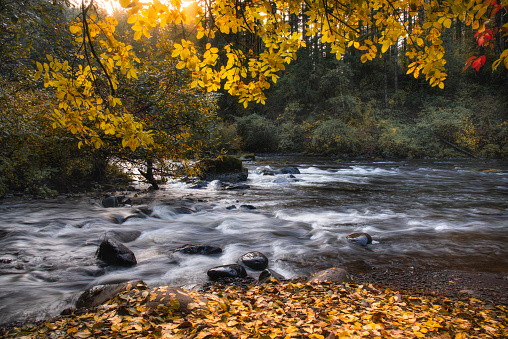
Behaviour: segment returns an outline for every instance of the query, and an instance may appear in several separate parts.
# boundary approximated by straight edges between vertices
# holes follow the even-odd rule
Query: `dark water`
[[[161,284],[192,286],[206,282],[206,269],[223,264],[234,263],[240,255],[253,250],[261,251],[269,257],[271,267],[288,278],[304,275],[332,266],[343,266],[353,271],[390,268],[411,269],[451,269],[508,273],[508,163],[500,161],[382,161],[368,160],[334,161],[329,158],[265,158],[265,163],[249,163],[249,190],[224,191],[212,184],[207,189],[193,189],[181,183],[168,184],[163,191],[145,194],[133,199],[135,206],[106,209],[97,201],[85,198],[0,202],[0,323],[29,318],[42,318],[57,314],[72,304],[82,290],[93,285],[141,278],[153,286]],[[136,254],[138,265],[131,268],[100,268],[94,258],[98,243],[105,235],[113,233],[125,238],[126,244]],[[183,245],[200,243],[222,246],[224,253],[211,257],[174,254],[171,250]],[[267,165],[279,168],[289,165],[298,167],[302,173],[285,182],[273,183],[289,175],[265,176],[258,173]],[[375,243],[364,248],[348,244],[344,237],[355,232],[369,232]],[[133,215],[140,215],[140,209],[152,217],[130,219],[120,224],[114,221]],[[197,213],[177,214],[175,208],[181,206],[192,208]],[[229,205],[255,205],[254,211],[241,208],[228,210]]]

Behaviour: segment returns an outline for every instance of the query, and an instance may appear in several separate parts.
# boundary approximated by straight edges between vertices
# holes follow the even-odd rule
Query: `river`
[[[270,267],[287,278],[309,275],[320,269],[336,266],[345,267],[352,272],[397,268],[402,270],[423,269],[448,269],[468,271],[484,271],[508,274],[508,161],[438,160],[416,160],[394,161],[368,159],[335,161],[329,158],[301,157],[266,157],[261,162],[244,164],[249,168],[248,190],[223,190],[213,184],[199,190],[178,182],[166,184],[161,191],[144,193],[132,198],[133,206],[103,208],[99,200],[63,196],[53,199],[25,201],[9,199],[0,200],[0,323],[31,319],[41,319],[58,314],[73,304],[80,292],[93,285],[140,279],[151,285],[181,285],[189,288],[207,281],[206,271],[213,266],[234,263],[244,253],[256,250],[264,253],[270,259]],[[135,254],[139,264],[130,268],[100,267],[93,257],[102,238],[115,232]],[[212,256],[176,254],[173,250],[185,244],[207,244],[223,247],[223,254]],[[291,179],[286,175],[269,176],[260,174],[265,166],[276,168],[295,165],[302,172]],[[353,232],[368,232],[375,241],[365,248],[348,243],[345,237]],[[192,209],[196,213],[180,214],[176,208],[182,206]],[[132,215],[143,215],[140,211],[151,216],[129,218],[121,223],[116,222]],[[240,208],[249,204],[256,209]]]

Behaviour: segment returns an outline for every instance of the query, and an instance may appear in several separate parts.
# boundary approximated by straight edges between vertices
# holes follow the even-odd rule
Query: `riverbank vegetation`
[[[398,7],[382,2],[365,3],[364,7],[353,1],[333,10],[318,2],[276,2],[256,1],[228,10],[227,2],[207,2],[182,8],[180,2],[145,4],[134,1],[120,1],[122,7],[109,14],[98,2],[83,2],[76,7],[67,0],[0,1],[0,195],[15,191],[44,196],[60,191],[91,190],[119,171],[111,160],[119,160],[132,166],[131,174],[139,174],[156,188],[157,175],[195,175],[193,168],[188,165],[184,174],[179,167],[170,166],[225,153],[234,154],[240,151],[407,158],[436,157],[504,158],[508,156],[508,70],[506,5],[502,2],[476,1],[476,5],[439,3],[423,4],[404,2]]]
[[[42,338],[95,338],[100,337],[153,338],[310,338],[319,339],[352,338],[499,338],[508,336],[508,310],[504,306],[488,304],[476,299],[460,300],[442,296],[423,296],[402,294],[389,289],[377,288],[371,285],[324,283],[316,284],[297,282],[272,282],[248,287],[228,286],[216,286],[204,293],[192,292],[197,302],[188,306],[192,311],[182,313],[177,298],[156,307],[148,307],[152,292],[142,285],[137,293],[127,292],[114,298],[96,310],[60,317],[40,324],[11,329],[5,333],[5,337]],[[165,291],[163,286],[156,291]],[[202,307],[199,302],[208,306]]]

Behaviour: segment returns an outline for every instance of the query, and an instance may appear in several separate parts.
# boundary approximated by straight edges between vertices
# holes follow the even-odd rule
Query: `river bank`
[[[313,284],[302,281],[279,282],[272,280],[264,284],[247,286],[214,284],[205,291],[190,293],[196,302],[190,311],[186,310],[174,299],[156,307],[146,301],[155,299],[150,295],[154,289],[147,290],[142,286],[127,293],[114,298],[96,309],[51,319],[41,323],[0,329],[0,336],[7,338],[80,338],[121,336],[127,338],[311,338],[325,339],[370,337],[375,338],[422,338],[426,337],[451,338],[502,338],[508,335],[508,309],[506,305],[492,304],[476,298],[459,298],[428,290],[425,294],[400,291],[373,284],[351,283],[347,284],[325,283]],[[453,274],[448,276],[457,280],[459,275]]]

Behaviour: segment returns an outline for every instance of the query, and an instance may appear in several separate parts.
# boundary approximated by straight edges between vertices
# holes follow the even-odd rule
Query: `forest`
[[[387,8],[373,0],[372,10],[363,14],[352,1],[349,9],[342,11],[325,2],[294,2],[240,1],[230,14],[226,2],[204,1],[184,7],[178,0],[165,5],[157,1],[145,8],[138,2],[122,1],[111,13],[99,2],[72,3],[67,0],[0,0],[0,196],[14,192],[45,196],[61,191],[100,189],[105,180],[129,180],[120,174],[118,163],[126,164],[149,181],[158,175],[193,176],[200,170],[191,165],[200,159],[245,153],[292,153],[341,157],[418,158],[508,158],[508,57],[507,48],[508,14],[502,2],[461,2],[449,7],[462,14],[442,10],[448,3],[407,1]],[[470,7],[456,9],[460,3]]]

